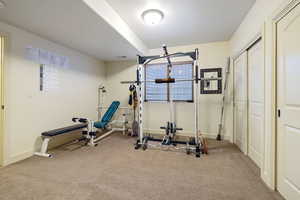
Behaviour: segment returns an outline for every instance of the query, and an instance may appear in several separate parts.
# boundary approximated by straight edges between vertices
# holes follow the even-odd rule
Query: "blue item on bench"
[[[52,130],[48,131],[42,133],[41,135],[47,137],[51,137],[55,136],[69,132],[77,130],[88,127],[86,123],[80,123],[82,124],[78,124],[62,128]]]
[[[116,111],[117,111],[120,104],[120,102],[118,101],[113,101],[111,105],[110,105],[108,109],[102,118],[101,121],[96,122],[94,123],[94,127],[100,129],[104,129],[108,124],[112,118]]]

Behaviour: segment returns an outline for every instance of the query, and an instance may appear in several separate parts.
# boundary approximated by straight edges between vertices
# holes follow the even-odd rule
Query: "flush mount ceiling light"
[[[149,25],[156,25],[158,24],[163,20],[164,16],[163,12],[159,10],[155,9],[151,9],[144,11],[142,14],[142,18],[145,23]]]

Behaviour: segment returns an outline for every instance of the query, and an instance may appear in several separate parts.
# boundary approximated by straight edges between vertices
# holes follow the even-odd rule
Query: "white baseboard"
[[[33,151],[28,151],[15,155],[7,157],[9,158],[4,159],[3,166],[6,166],[17,162],[28,158],[32,156],[33,155]]]

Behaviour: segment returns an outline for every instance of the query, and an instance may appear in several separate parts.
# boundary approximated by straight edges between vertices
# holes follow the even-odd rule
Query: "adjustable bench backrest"
[[[120,102],[118,101],[113,101],[112,103],[104,115],[101,120],[101,122],[106,122],[106,123],[110,122],[110,121],[112,118],[114,114],[117,110],[120,104]]]
[[[109,123],[113,117],[113,116],[118,109],[120,104],[120,102],[118,101],[113,101],[112,104],[111,104],[102,118],[101,121],[95,122],[94,123],[94,127],[98,128],[99,129],[105,129],[106,127]]]

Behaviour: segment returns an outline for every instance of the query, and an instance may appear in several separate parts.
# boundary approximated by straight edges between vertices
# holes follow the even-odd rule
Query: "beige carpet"
[[[179,152],[168,152],[155,150],[137,151],[132,147],[135,139],[116,134],[101,142],[98,147],[84,147],[73,150],[69,147],[60,148],[53,151],[55,157],[51,159],[37,157],[33,157],[10,166],[0,169],[0,200],[120,200],[236,200],[268,200],[281,199],[277,194],[269,190],[260,179],[257,167],[234,146],[225,142],[219,143],[210,140],[210,147],[215,148],[210,150],[210,154],[203,156],[199,159]]]

